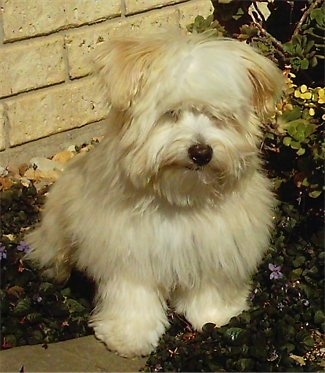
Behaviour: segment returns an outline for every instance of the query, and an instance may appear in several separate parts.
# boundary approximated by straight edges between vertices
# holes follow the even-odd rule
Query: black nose
[[[189,158],[196,164],[200,166],[202,166],[208,164],[212,158],[213,152],[212,148],[208,145],[202,144],[196,144],[189,147],[188,152]]]

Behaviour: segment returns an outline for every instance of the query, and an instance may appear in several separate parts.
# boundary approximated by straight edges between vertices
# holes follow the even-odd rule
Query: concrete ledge
[[[94,336],[89,336],[57,343],[49,344],[47,350],[40,345],[26,346],[18,347],[0,352],[0,372],[19,372],[23,366],[25,372],[135,372],[145,365],[146,358],[141,358],[127,359],[120,357],[113,353],[108,351],[103,344],[96,340]]]

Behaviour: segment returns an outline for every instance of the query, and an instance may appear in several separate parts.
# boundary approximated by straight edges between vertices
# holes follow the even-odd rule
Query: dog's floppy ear
[[[242,58],[246,67],[249,79],[253,88],[253,97],[252,95],[253,104],[258,115],[263,118],[274,112],[276,102],[280,97],[283,91],[285,81],[281,71],[277,68],[275,64],[265,57],[256,52],[251,48],[246,45],[241,43],[242,45]]]
[[[112,106],[118,110],[126,110],[131,106],[132,102],[145,83],[147,78],[146,73],[148,72],[153,61],[153,56],[157,50],[157,45],[141,42],[141,39],[131,38],[117,38],[112,40],[102,48],[95,59],[99,76],[104,92]]]

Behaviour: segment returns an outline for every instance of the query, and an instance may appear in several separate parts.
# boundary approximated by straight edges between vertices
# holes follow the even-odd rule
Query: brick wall
[[[101,122],[107,114],[107,110],[97,90],[94,77],[90,75],[90,57],[97,46],[116,34],[133,34],[145,32],[158,28],[183,27],[192,22],[198,14],[206,16],[212,12],[211,1],[204,0],[67,0],[0,0],[0,165],[3,166],[14,161],[22,161],[36,155],[48,155],[76,141],[82,141],[103,133],[104,127]]]

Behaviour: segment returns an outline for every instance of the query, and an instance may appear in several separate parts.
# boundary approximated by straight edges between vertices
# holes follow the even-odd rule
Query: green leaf
[[[43,315],[41,313],[35,312],[31,312],[33,313],[29,313],[26,317],[26,321],[27,320],[32,324],[37,323],[41,321],[42,321]]]
[[[290,146],[292,139],[291,138],[287,136],[288,137],[284,137],[283,140],[283,144],[286,146]]]
[[[311,20],[315,20],[318,25],[322,27],[324,27],[325,25],[325,11],[324,7],[322,8],[317,8],[311,11],[310,16]]]
[[[304,148],[300,148],[297,152],[297,155],[301,156],[301,155],[305,154],[306,150]]]
[[[295,345],[291,343],[286,343],[284,346],[284,347],[289,354],[291,352],[294,351],[295,347]]]
[[[306,187],[309,187],[310,185],[310,183],[308,179],[306,178],[304,178],[302,182],[302,185]]]
[[[13,310],[13,313],[18,316],[23,316],[30,312],[31,304],[31,300],[28,298],[23,298],[25,299],[21,299],[16,305]]]
[[[289,135],[293,138],[299,142],[302,142],[314,132],[316,128],[316,126],[305,119],[298,119],[287,123],[285,127],[286,128]]]
[[[44,282],[40,284],[39,291],[41,294],[48,295],[55,293],[56,289],[54,285],[55,284],[53,284],[49,282]]]
[[[307,347],[312,347],[316,344],[315,343],[314,339],[310,336],[306,337],[303,341],[303,344]]]
[[[61,292],[62,296],[67,297],[71,296],[71,289],[68,287],[61,290]]]
[[[318,198],[322,193],[322,191],[318,190],[314,190],[316,191],[309,192],[308,195],[312,198]]]
[[[254,361],[251,359],[245,358],[241,358],[243,359],[239,359],[236,365],[237,365],[239,371],[241,372],[248,371],[252,371],[254,367]]]
[[[315,41],[313,40],[309,40],[305,48],[305,52],[307,53],[310,52],[310,51],[313,47],[315,43]]]
[[[295,268],[300,267],[305,263],[306,259],[304,256],[298,256],[298,257],[294,259],[292,263]]]
[[[291,141],[291,144],[290,145],[292,149],[300,149],[301,147],[301,146],[300,142],[296,141]]]
[[[298,106],[294,106],[292,110],[288,110],[284,112],[283,113],[281,117],[282,121],[283,121],[286,123],[293,121],[297,119],[301,118],[301,108]]]
[[[232,343],[237,344],[242,344],[243,340],[246,338],[247,334],[245,330],[241,328],[233,327],[232,328],[228,328],[225,333],[225,335]]]
[[[323,311],[321,310],[317,310],[314,316],[314,320],[315,324],[323,324],[321,323],[325,322],[325,315]]]
[[[242,8],[239,8],[236,14],[232,16],[233,19],[237,21],[239,19],[244,15],[244,10],[243,12]]]
[[[203,32],[211,28],[211,24],[213,20],[213,15],[208,16],[206,19],[203,16],[199,15],[195,18],[194,23],[193,23],[187,26],[187,29],[192,32],[193,31],[195,31],[199,33]]]
[[[67,301],[65,303],[68,308],[70,313],[79,313],[84,311],[85,309],[85,307],[75,300],[73,299],[67,299]]]
[[[44,338],[42,332],[39,330],[34,330],[32,334],[29,338],[29,344],[38,344],[42,343]]]
[[[309,68],[309,60],[307,58],[303,58],[300,63],[300,65],[301,69],[306,70]]]
[[[284,44],[283,45],[283,46],[286,52],[291,53],[289,54],[294,54],[295,50],[293,43],[289,42]]]
[[[300,279],[301,275],[303,271],[303,269],[302,268],[298,268],[292,271],[291,272],[290,276],[291,280],[295,281],[299,279]]]
[[[318,60],[316,56],[313,56],[310,62],[311,67],[313,68],[317,66],[318,62]]]

